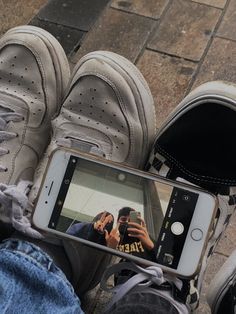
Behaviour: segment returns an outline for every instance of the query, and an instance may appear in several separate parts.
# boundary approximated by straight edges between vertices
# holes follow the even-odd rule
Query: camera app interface
[[[49,224],[49,228],[111,248],[129,254],[168,266],[173,268],[177,268],[197,200],[198,194],[181,189],[173,188],[172,186],[155,181],[90,161],[71,156],[60,189]]]

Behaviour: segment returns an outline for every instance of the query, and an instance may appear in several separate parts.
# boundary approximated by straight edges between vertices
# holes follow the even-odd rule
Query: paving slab
[[[148,48],[169,54],[181,57],[195,61],[199,61],[202,56],[222,11],[218,9],[200,4],[184,0],[175,0],[167,12],[149,43]]]
[[[72,62],[77,62],[78,59],[88,52],[96,50],[106,50],[115,52],[122,55],[130,60],[134,62],[142,49],[151,31],[155,21],[141,16],[131,14],[108,8],[100,17],[92,29],[86,37],[78,53],[73,57]]]
[[[9,29],[16,26],[20,25],[27,24],[31,19],[47,1],[48,0],[20,0],[22,1],[14,0],[8,1],[0,0],[0,36],[6,32]]]
[[[236,1],[231,1],[227,9],[221,24],[217,33],[217,35],[221,36],[228,39],[236,40],[236,32],[234,31],[232,31],[236,29]]]
[[[62,24],[62,25],[78,29],[84,31],[88,31],[107,4],[109,0],[66,0],[68,1],[62,0],[51,0],[39,11],[38,18],[52,22]]]
[[[223,8],[222,9],[225,7],[227,0],[193,0],[191,1],[195,2],[208,5],[211,6],[219,8]]]
[[[104,313],[105,309],[111,300],[112,296],[112,293],[109,293],[105,291],[100,288],[100,285],[99,285],[91,291],[88,292],[83,301],[82,306],[83,311],[87,314],[99,314]]]
[[[194,83],[193,88],[205,82],[215,80],[224,80],[236,83],[236,42],[224,39],[219,38],[215,38],[213,41],[211,46],[206,56],[198,74],[195,82]]]
[[[189,83],[191,79],[196,68],[196,64],[192,62],[183,59],[172,57],[152,51],[146,50],[142,56],[139,60],[137,64],[138,67],[143,74],[148,83],[154,98],[156,108],[157,120],[157,126],[159,127],[167,117],[169,114],[182,99],[187,89]]]
[[[31,25],[37,26],[42,28],[46,30],[52,34],[60,43],[65,51],[66,54],[69,55],[76,50],[78,50],[80,46],[81,41],[86,32],[85,32],[65,26],[46,21],[43,21],[35,17],[30,22]]]
[[[152,18],[157,19],[160,17],[163,12],[169,1],[167,0],[151,0],[147,1],[143,0],[128,0],[124,1],[120,0],[113,0],[111,4],[112,7],[123,10],[127,12],[129,12],[133,13]]]
[[[109,303],[112,297],[112,293],[105,291],[100,288],[100,285],[97,285],[94,289],[88,292],[82,299],[82,307],[83,311],[87,314],[97,314],[104,313],[104,310]],[[114,277],[112,276],[111,275],[107,282],[107,286],[111,289],[114,285]],[[114,256],[112,258],[111,264],[113,264],[118,263],[120,259],[118,257]]]
[[[218,244],[215,250],[218,254],[219,253],[229,256],[233,251],[236,247],[235,242],[236,244],[236,231],[235,233],[236,227],[236,213],[234,213],[233,217],[232,217],[228,226],[224,234]]]
[[[227,259],[225,256],[215,253],[214,253],[207,267],[203,283],[202,288],[200,299],[200,303],[199,307],[196,311],[195,313],[198,314],[210,314],[211,312],[206,300],[206,294],[208,290],[210,282],[223,264],[226,260]]]

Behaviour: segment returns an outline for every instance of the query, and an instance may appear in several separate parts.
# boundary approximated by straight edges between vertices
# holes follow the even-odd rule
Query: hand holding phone
[[[141,242],[144,248],[148,250],[152,250],[154,248],[154,244],[152,240],[151,240],[144,221],[141,217],[138,217],[138,219],[140,222],[141,223],[129,222],[129,226],[127,230],[128,232],[128,236],[138,238]]]

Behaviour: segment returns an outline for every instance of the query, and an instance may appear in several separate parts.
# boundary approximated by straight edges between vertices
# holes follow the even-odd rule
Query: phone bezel
[[[217,200],[215,196],[197,187],[180,182],[175,182],[157,175],[146,172],[136,169],[111,161],[106,160],[96,156],[70,149],[62,148],[55,150],[50,157],[42,182],[36,203],[33,215],[33,224],[39,230],[54,234],[57,237],[69,238],[106,252],[122,257],[147,266],[153,265],[157,265],[167,272],[188,278],[194,276],[197,272],[200,266],[207,243],[209,237],[209,233],[212,229],[214,219],[217,207]],[[69,235],[47,227],[52,214],[56,198],[59,192],[61,181],[65,173],[68,161],[71,155],[100,164],[104,165],[149,179],[154,180],[179,188],[186,189],[192,192],[199,193],[199,198],[193,216],[181,255],[177,269],[172,268],[150,261],[125,253],[82,239]],[[204,236],[202,240],[196,241],[191,238],[192,229],[200,228],[203,232]],[[49,183],[53,181],[54,191],[56,188],[57,194],[49,193],[50,196],[45,196],[52,187]],[[56,170],[57,179],[50,177]],[[201,210],[202,207],[204,211],[204,220]],[[57,159],[62,160],[60,165]],[[199,227],[199,221],[201,221],[201,225]],[[205,205],[207,201],[209,204]]]

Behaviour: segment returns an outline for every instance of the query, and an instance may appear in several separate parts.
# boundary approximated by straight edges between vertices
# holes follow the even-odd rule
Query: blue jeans
[[[66,314],[82,314],[79,298],[75,294],[73,288],[66,278],[63,272],[55,265],[50,257],[35,245],[25,241],[13,239],[9,239],[0,244],[0,314],[20,314],[29,313],[45,314],[49,313]]]

